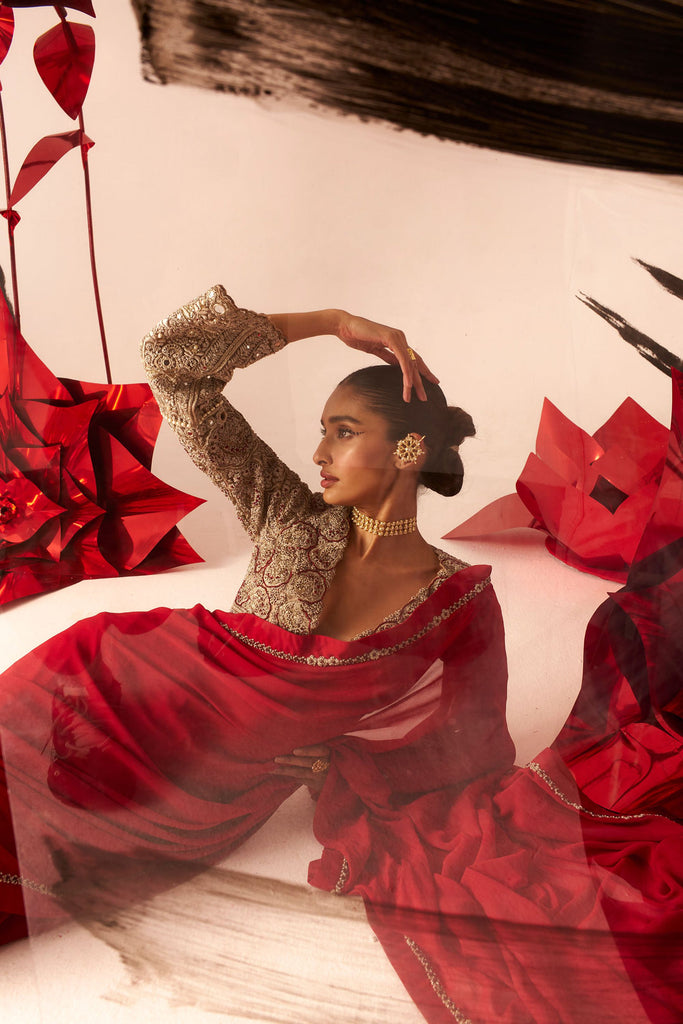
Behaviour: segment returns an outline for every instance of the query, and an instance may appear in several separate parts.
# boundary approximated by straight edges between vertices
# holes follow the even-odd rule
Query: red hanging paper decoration
[[[80,113],[89,87],[95,56],[95,35],[91,26],[63,21],[39,37],[34,46],[34,61],[40,77],[56,101],[71,118],[76,119]]]
[[[0,605],[24,596],[57,589],[82,579],[147,574],[201,560],[177,529],[175,524],[203,501],[160,482],[150,471],[152,453],[162,418],[147,384],[101,385],[54,377],[21,337],[4,300],[0,298]]]
[[[551,553],[569,565],[594,575],[624,583],[652,509],[664,468],[669,431],[628,397],[611,417],[592,437],[575,425],[546,399],[544,403],[536,444],[536,454],[531,454],[516,484],[517,493],[496,500],[446,535],[444,539],[465,539],[519,527],[531,527],[548,533],[546,544]]]
[[[81,145],[90,148],[94,145],[93,141],[78,129],[45,137],[35,144],[27,155],[17,176],[10,197],[10,203],[12,207],[30,191],[66,153]],[[7,211],[2,211],[5,216]]]
[[[4,4],[0,8],[0,63],[4,60],[8,52],[13,38],[14,30],[14,17],[13,10],[8,6]]]
[[[54,165],[69,148],[79,145],[84,179],[85,201],[92,280],[107,382],[111,384],[112,380],[96,267],[88,157],[88,151],[94,143],[86,136],[82,108],[90,84],[95,54],[95,34],[90,26],[68,21],[66,7],[72,6],[94,16],[94,11],[89,1],[81,4],[53,5],[60,22],[38,38],[34,46],[34,61],[40,77],[56,101],[71,118],[78,120],[79,133],[63,133],[44,137],[28,154],[10,194],[9,166],[2,98],[0,94],[0,133],[5,181],[6,209],[0,211],[7,221],[15,318],[21,327],[14,241],[14,232],[21,218],[13,205],[31,189]],[[10,5],[0,5],[0,62],[4,59],[12,40],[14,17]],[[42,4],[26,3],[15,6],[48,6]]]
[[[80,12],[95,17],[95,12],[91,0],[68,0],[58,5],[56,5],[48,0],[5,0],[4,6],[15,8],[44,7],[52,7],[57,6],[79,11]]]

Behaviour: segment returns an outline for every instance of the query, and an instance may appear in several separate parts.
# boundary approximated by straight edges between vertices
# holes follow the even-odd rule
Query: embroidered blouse
[[[236,368],[243,368],[284,347],[287,339],[265,315],[239,308],[219,284],[163,320],[143,339],[141,349],[144,366],[159,407],[195,464],[231,499],[241,523],[255,544],[246,575],[238,591],[231,611],[251,613],[300,635],[313,632],[320,617],[323,598],[346,547],[349,531],[349,508],[327,505],[264,443],[222,393]],[[377,628],[385,628],[402,621],[447,578],[467,565],[448,553],[435,549],[439,564],[435,578],[406,604],[387,617]]]

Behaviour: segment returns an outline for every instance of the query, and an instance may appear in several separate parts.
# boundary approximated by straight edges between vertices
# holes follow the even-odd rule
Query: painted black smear
[[[683,360],[678,357],[634,327],[618,314],[585,294],[579,293],[579,299],[616,329],[622,338],[629,344],[636,348],[640,355],[659,369],[668,374],[672,367],[683,373]]]
[[[278,0],[131,0],[138,16],[146,61],[152,65],[156,81],[185,83],[254,96],[292,97],[345,114],[380,119],[417,132],[512,152],[604,166],[683,174],[683,6],[676,0],[644,0],[636,4],[612,0],[419,0]]]
[[[683,299],[683,280],[668,272],[653,266],[641,260],[636,258],[635,261],[650,273],[654,279],[666,289],[670,293],[678,298]]]

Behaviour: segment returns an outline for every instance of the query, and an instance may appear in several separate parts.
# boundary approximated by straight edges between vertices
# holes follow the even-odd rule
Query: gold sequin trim
[[[549,774],[536,762],[531,761],[525,766],[542,779],[551,791],[562,800],[562,802],[588,816],[600,819],[617,820],[621,819],[630,820],[660,817],[669,820],[668,816],[655,812],[648,812],[629,814],[617,812],[599,812],[590,810],[580,804],[569,799],[555,783]]]
[[[380,650],[372,649],[366,653],[349,658],[341,658],[334,656],[295,655],[280,650],[246,635],[233,628],[227,623],[223,623],[223,628],[236,638],[252,648],[294,663],[320,667],[337,667],[375,661],[395,654],[423,637],[439,624],[447,619],[485,589],[492,582],[488,576],[450,606],[444,609],[430,620],[421,630],[397,644]]]
[[[404,935],[404,940],[422,966],[432,988],[447,1010],[459,1024],[473,1024],[470,1018],[465,1015],[451,1000],[426,954],[412,939]]]
[[[347,859],[343,857],[340,873],[337,881],[332,891],[335,895],[341,895],[348,879],[349,875],[349,867]]]
[[[15,885],[55,898],[51,889],[43,884],[34,881],[17,875],[0,872],[0,883],[11,885]]]

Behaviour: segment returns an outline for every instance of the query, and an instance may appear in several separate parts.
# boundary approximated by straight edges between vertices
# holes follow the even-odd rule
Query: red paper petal
[[[61,488],[61,454],[59,446],[46,445],[42,447],[31,447],[27,448],[17,447],[8,448],[8,454],[12,461],[23,474],[29,479],[49,498],[53,501],[58,502]]]
[[[103,516],[104,510],[87,495],[80,490],[75,482],[65,473],[63,477],[62,500],[66,510],[59,522],[60,529],[58,534],[47,547],[47,553],[52,557],[59,558],[67,544],[86,526],[99,519]]]
[[[15,181],[10,198],[10,204],[13,206],[33,188],[65,154],[82,144],[89,148],[95,143],[78,129],[68,132],[44,137],[33,147],[25,159]]]
[[[50,520],[64,512],[62,507],[50,501],[37,487],[6,460],[0,451],[0,545],[15,544],[22,543],[30,538]]]
[[[39,401],[22,402],[17,399],[16,406],[33,431],[48,445],[59,445],[62,452],[62,480],[68,491],[72,490],[71,480],[75,481],[79,490],[84,492],[95,502],[97,493],[97,479],[89,448],[89,430],[92,416],[97,407],[96,401],[73,406],[65,406]]]
[[[109,446],[109,457],[101,481],[106,497],[108,515],[100,527],[99,541],[101,548],[108,560],[121,569],[133,569],[147,556],[159,540],[185,515],[203,502],[159,481],[144,466],[110,435],[103,433],[103,441]]]
[[[178,566],[203,562],[203,560],[190,545],[178,529],[174,527],[158,542],[147,557],[127,575],[148,575],[167,570]]]
[[[12,41],[14,30],[14,13],[10,6],[4,4],[0,6],[0,63],[5,59]]]
[[[580,487],[590,493],[595,482],[596,472],[591,472],[591,466],[603,453],[602,447],[584,431],[574,424],[547,399],[545,398],[536,443],[536,452],[539,458],[564,479],[567,483]]]
[[[95,17],[95,12],[91,0],[67,0],[67,2],[60,3],[59,6],[71,9]],[[14,8],[22,8],[56,6],[49,0],[7,0],[5,5]]]
[[[88,25],[69,22],[61,22],[50,30],[39,37],[34,46],[34,60],[41,79],[60,106],[73,119],[77,118],[81,110],[89,87],[95,56],[95,37],[93,29]]]
[[[660,457],[663,461],[668,439],[668,431],[666,427],[649,414],[630,397],[625,400],[605,423],[595,433],[595,438],[605,450],[618,447],[628,452],[638,466],[643,478],[655,473],[659,474],[661,470]]]
[[[623,492],[629,494],[640,487],[660,478],[666,454],[666,431],[663,442],[658,442],[646,453],[642,451],[625,451],[618,442],[611,445],[597,464],[601,476]],[[631,446],[634,438],[641,435],[635,434],[631,436]]]
[[[517,493],[497,499],[490,503],[443,537],[443,539],[461,539],[473,537],[480,537],[515,528],[531,527],[533,523],[533,518]]]
[[[146,468],[150,469],[154,447],[160,428],[162,417],[149,385],[141,383],[125,385],[108,385],[88,383],[66,378],[60,378],[74,400],[80,401],[96,397],[99,401],[98,412],[92,417],[98,426],[102,426],[128,448]]]

